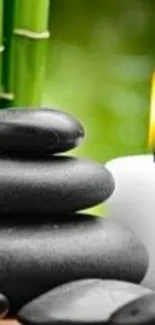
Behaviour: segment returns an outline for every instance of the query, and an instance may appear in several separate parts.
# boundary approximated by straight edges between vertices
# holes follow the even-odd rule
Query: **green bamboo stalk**
[[[11,70],[13,64],[12,51],[11,45],[13,26],[14,10],[15,0],[6,0],[4,1],[3,10],[3,17],[4,15],[3,24],[3,37],[5,50],[3,54],[2,63],[2,78],[3,90],[1,98],[1,107],[8,107],[13,105],[13,92],[11,78],[12,77]]]
[[[0,95],[2,94],[3,90],[2,81],[2,57],[4,49],[3,40],[3,0],[0,0]],[[1,95],[0,97],[0,98],[1,99]],[[0,100],[0,102],[2,101]]]
[[[12,45],[13,51],[13,61],[14,59],[13,69],[11,72],[13,76],[12,81],[14,93],[14,106],[32,106],[30,107],[40,106],[44,87],[44,77],[46,57],[46,51],[47,39],[49,36],[48,27],[49,5],[50,0],[16,0],[15,5],[14,27],[13,32],[13,41]]]

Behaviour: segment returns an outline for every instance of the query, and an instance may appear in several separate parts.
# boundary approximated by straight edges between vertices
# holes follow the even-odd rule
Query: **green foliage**
[[[33,107],[40,106],[43,92],[45,65],[47,50],[47,40],[49,33],[47,29],[48,25],[49,9],[49,0],[23,0],[0,0],[0,8],[1,20],[0,37],[4,44],[4,50],[1,56],[2,60],[0,62],[0,81],[1,85],[0,104],[0,108],[9,107],[29,106]]]
[[[150,85],[151,75],[154,68],[154,57],[155,51],[154,32],[155,0],[126,1],[122,0],[113,1],[89,0],[51,0],[50,21],[51,39],[49,45],[47,62],[46,83],[43,105],[48,105],[61,108],[73,114],[81,120],[86,130],[86,139],[83,145],[70,153],[91,158],[101,162],[120,156],[147,152],[148,119],[150,98]],[[95,212],[101,211],[100,207]]]
[[[147,136],[151,72],[154,68],[154,21],[155,5],[154,1],[126,1],[122,0],[116,1],[64,0],[51,0],[50,23],[51,36],[47,61],[46,90],[44,96],[44,103],[62,108],[78,117],[84,124],[87,135],[84,145],[75,152],[79,155],[85,155],[97,160],[103,162],[120,155],[135,154],[147,151]]]

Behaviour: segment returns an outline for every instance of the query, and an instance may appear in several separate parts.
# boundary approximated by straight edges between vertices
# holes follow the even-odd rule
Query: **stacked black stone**
[[[52,325],[60,324],[63,325],[70,324],[74,325],[81,324],[91,324],[128,325],[148,325],[151,323],[143,323],[144,319],[151,319],[155,320],[155,311],[153,307],[155,307],[155,295],[151,295],[152,299],[149,300],[150,311],[152,306],[152,312],[151,314],[152,318],[148,316],[147,311],[148,301],[146,297],[150,297],[151,291],[139,285],[133,284],[126,282],[110,280],[89,279],[87,280],[75,281],[71,283],[63,285],[44,294],[30,302],[22,308],[18,314],[18,319],[22,324],[29,325],[41,324]],[[124,312],[124,317],[113,316],[112,318],[111,314],[124,304],[128,303],[135,299],[137,299],[142,296],[146,298],[141,298],[137,301],[141,300],[146,301],[144,311],[141,307],[142,306],[139,302],[139,314],[141,313],[141,317],[139,316],[139,322],[132,323],[132,319],[135,320],[135,317],[130,316],[126,321],[126,316],[127,312],[129,317],[129,309]],[[115,317],[115,321],[113,324],[112,320]]]
[[[143,296],[133,300],[124,305],[111,315],[110,320],[110,324],[113,325],[132,325],[130,324],[137,325],[151,325],[155,324],[155,293],[150,293],[152,294],[144,294]]]
[[[86,283],[86,288],[93,288],[92,294],[96,290],[102,290],[104,298],[104,286],[100,280],[93,280],[94,278],[111,279],[140,283],[146,273],[148,262],[147,252],[142,244],[129,230],[118,224],[96,216],[88,215],[79,212],[106,200],[113,193],[114,187],[113,177],[104,166],[93,161],[64,154],[64,152],[74,148],[84,139],[84,130],[80,123],[73,117],[61,111],[50,109],[29,110],[25,109],[7,109],[0,111],[0,212],[1,216],[0,223],[0,292],[7,297],[10,303],[10,313],[15,314],[25,304],[49,290],[59,285],[76,280],[76,284],[73,288],[74,294],[67,298],[64,293],[64,303],[63,310],[65,310],[72,299],[76,296],[75,292],[81,292],[81,285],[85,287],[85,282],[77,281],[83,279]],[[52,311],[50,294],[45,297],[46,305]],[[57,300],[57,291],[52,291],[53,298]],[[65,293],[70,295],[70,285]],[[24,323],[24,317],[19,317]],[[49,322],[44,318],[44,324]],[[22,311],[19,315],[23,315]]]

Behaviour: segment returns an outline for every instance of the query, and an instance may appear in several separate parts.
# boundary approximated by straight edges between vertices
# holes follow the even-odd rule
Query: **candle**
[[[155,158],[154,160],[155,150],[155,72],[152,79],[152,94],[151,99],[150,124],[148,142],[150,148],[153,154],[149,154],[136,156],[132,156],[117,158],[107,163],[106,166],[112,174],[115,180],[116,187],[114,192],[107,202],[107,207],[109,218],[126,226],[132,230],[143,242],[148,251],[149,257],[149,267],[146,275],[142,283],[149,288],[155,289]]]

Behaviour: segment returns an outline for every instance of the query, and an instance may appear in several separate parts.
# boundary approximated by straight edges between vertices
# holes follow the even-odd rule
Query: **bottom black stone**
[[[11,313],[15,313],[24,304],[41,294],[61,284],[74,280],[90,278],[119,279],[130,282],[139,283],[143,278],[146,272],[148,264],[148,259],[146,251],[144,247],[135,236],[129,230],[122,226],[104,219],[87,215],[79,214],[71,214],[73,215],[55,217],[55,221],[50,221],[45,218],[45,221],[31,222],[22,220],[22,216],[17,220],[0,220],[0,292],[7,296],[10,302],[10,309]]]
[[[110,320],[110,324],[117,325],[154,325],[155,323],[155,294],[150,294],[135,300],[129,303],[121,308],[112,315]]]
[[[88,279],[81,281],[76,281],[59,287],[44,294],[23,307],[18,314],[18,319],[22,324],[29,325],[54,325],[59,324],[63,325],[76,324],[99,324],[107,323],[112,313],[119,307],[135,298],[139,297],[150,292],[150,290],[134,284],[118,281],[104,281],[97,279]]]

